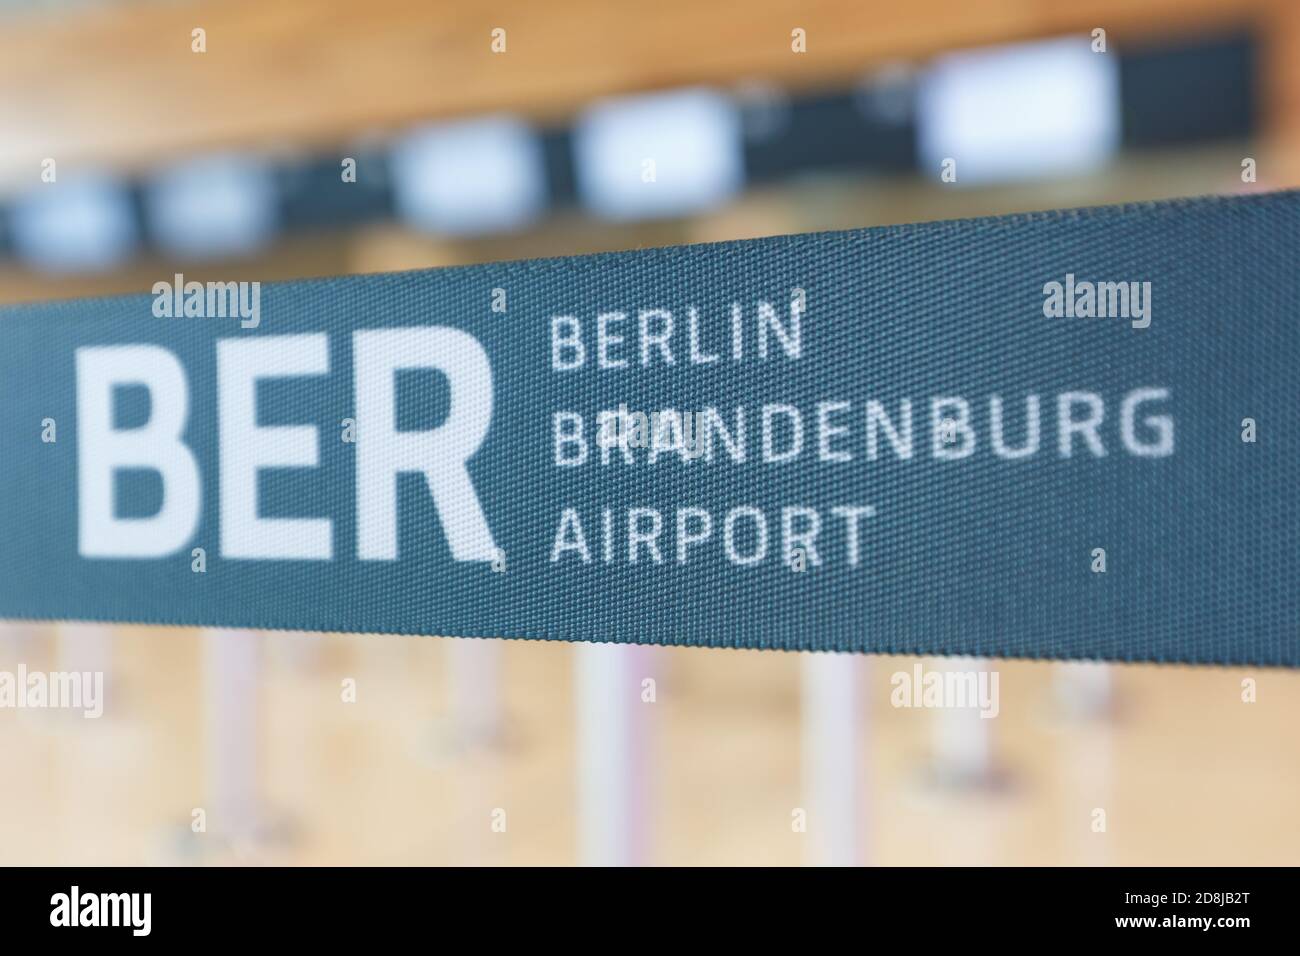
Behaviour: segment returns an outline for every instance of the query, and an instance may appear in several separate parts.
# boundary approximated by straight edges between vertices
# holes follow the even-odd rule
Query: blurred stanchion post
[[[504,713],[502,704],[503,650],[502,642],[488,639],[450,638],[446,644],[447,688],[450,705],[452,744],[454,748],[491,746],[501,742],[504,732]]]
[[[978,787],[989,781],[992,764],[992,745],[989,727],[977,711],[966,708],[945,708],[936,709],[933,723],[934,773],[936,781],[940,784],[959,787]]]
[[[1061,755],[1064,759],[1062,774],[1068,784],[1064,791],[1074,796],[1075,802],[1066,808],[1067,818],[1073,821],[1069,851],[1075,862],[1082,865],[1106,865],[1110,860],[1107,816],[1112,812],[1113,743],[1117,704],[1113,666],[1103,662],[1075,661],[1054,664],[1052,668],[1052,704],[1057,716],[1062,718],[1064,739]]]
[[[855,655],[818,652],[801,655],[802,685],[802,796],[807,814],[804,862],[817,866],[854,866],[864,862],[862,788],[864,772],[861,759],[863,715],[861,705],[861,661]]]
[[[7,660],[11,658],[15,660],[22,659],[30,650],[40,634],[40,627],[32,622],[14,621],[12,622],[0,622],[0,660]]]
[[[294,671],[301,673],[309,673],[320,665],[325,635],[319,632],[286,630],[263,632],[264,646],[270,651],[271,663],[285,666]]]
[[[935,709],[931,726],[932,760],[930,771],[933,782],[938,786],[962,789],[979,789],[994,786],[998,777],[995,756],[993,719],[987,718],[976,702],[965,702],[965,706],[954,706],[954,701],[944,701],[944,705]],[[952,658],[938,660],[936,669],[945,673],[972,672],[978,674],[989,671],[990,662],[983,659]]]
[[[649,670],[651,648],[641,646],[581,643],[575,646],[575,717],[577,744],[577,823],[579,864],[590,866],[631,866],[648,864],[651,827],[646,805],[646,788],[650,778],[647,716],[641,693],[642,679]]]
[[[258,704],[260,641],[255,631],[229,629],[204,629],[202,633],[206,738],[206,789],[208,830],[216,835],[235,844],[254,839],[258,834],[260,819]]]
[[[1110,815],[1114,812],[1113,763],[1114,736],[1106,725],[1096,724],[1090,727],[1081,728],[1072,736],[1063,753],[1065,765],[1062,774],[1066,782],[1063,792],[1070,795],[1074,800],[1066,809],[1066,818],[1070,821],[1068,831],[1072,837],[1068,847],[1074,864],[1093,866],[1112,865],[1111,840],[1108,831],[1111,824]]]
[[[58,645],[58,671],[98,674],[103,674],[103,685],[108,688],[113,682],[113,651],[114,631],[110,625],[91,623],[60,623],[57,627]]]
[[[1101,662],[1079,661],[1054,664],[1052,683],[1054,701],[1057,708],[1067,717],[1088,720],[1101,719],[1110,716],[1115,706],[1112,672],[1110,666]]]

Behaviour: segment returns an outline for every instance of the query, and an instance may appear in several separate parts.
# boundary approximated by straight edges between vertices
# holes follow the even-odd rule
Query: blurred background
[[[164,278],[270,280],[415,268],[1300,185],[1300,4],[1278,0],[920,0],[916,3],[748,0],[430,2],[426,0],[0,0],[0,304],[146,290]],[[105,715],[0,708],[0,864],[68,864],[1294,864],[1300,860],[1300,674],[1270,670],[804,655],[790,653],[0,622],[0,670],[91,671],[106,675]],[[1000,714],[891,706],[892,675],[922,667],[999,672]],[[956,183],[941,176],[949,157],[960,159]]]

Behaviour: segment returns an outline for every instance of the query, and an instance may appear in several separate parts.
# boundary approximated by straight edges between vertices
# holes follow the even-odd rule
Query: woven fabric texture
[[[158,318],[151,294],[0,309],[0,617],[844,651],[1298,666],[1300,346],[1300,193],[1275,194],[1021,215],[438,270],[263,285],[256,329],[229,318]],[[166,348],[184,369],[188,406],[184,437],[201,475],[200,516],[181,548],[150,558],[84,556],[79,546],[78,470],[87,451],[77,425],[77,350],[134,343]],[[359,552],[357,464],[366,429],[343,441],[344,420],[357,416],[356,332],[423,327],[454,328],[470,335],[490,363],[491,393],[456,393],[438,369],[402,368],[393,376],[398,429],[434,432],[490,406],[490,427],[465,467],[500,560],[457,560],[449,543],[447,510],[418,471],[396,475],[396,559],[364,558]],[[260,517],[329,518],[329,559],[247,559],[223,553],[220,428],[217,343],[228,338],[288,350],[284,336],[326,336],[327,373],[266,378],[255,387],[259,426],[315,426],[318,466],[264,468],[256,479]],[[599,447],[598,413],[620,408],[707,423],[707,452],[691,457],[669,427],[648,447]],[[1149,321],[1044,313],[1049,284],[1118,283],[1144,292]],[[147,468],[116,476],[113,497],[121,515],[150,516],[167,490]],[[115,391],[115,427],[139,427],[176,395]],[[57,442],[41,441],[44,420],[57,422]],[[193,549],[202,547],[207,567],[194,571]]]

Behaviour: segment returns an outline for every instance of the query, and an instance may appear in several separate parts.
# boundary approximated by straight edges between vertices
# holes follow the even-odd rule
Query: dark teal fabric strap
[[[152,294],[0,310],[0,617],[855,651],[1298,665],[1300,195],[1282,193],[882,228],[562,259],[239,287],[161,277]]]

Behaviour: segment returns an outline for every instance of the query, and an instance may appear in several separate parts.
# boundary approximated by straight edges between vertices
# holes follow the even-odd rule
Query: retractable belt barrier
[[[560,259],[259,285],[163,279],[150,294],[0,309],[0,617],[818,650],[1300,665],[1297,570],[1300,547],[1300,193],[1276,193],[804,235]]]

